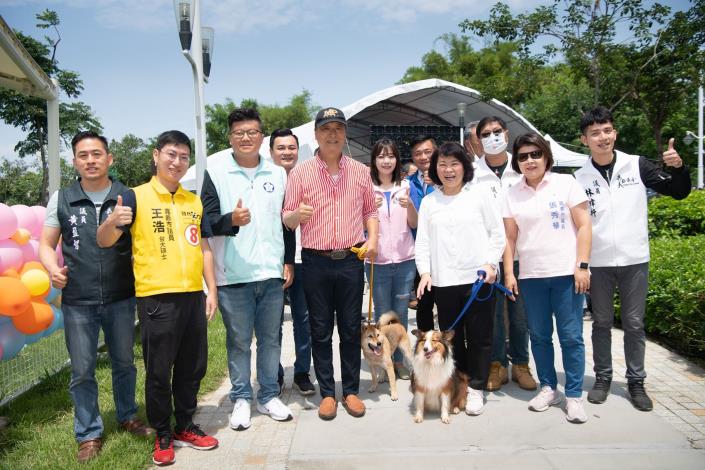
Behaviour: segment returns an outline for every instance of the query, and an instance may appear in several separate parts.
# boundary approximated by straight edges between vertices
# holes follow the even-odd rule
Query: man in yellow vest
[[[197,394],[207,366],[207,320],[212,320],[217,308],[217,293],[211,249],[206,238],[211,236],[209,223],[204,222],[201,199],[181,187],[179,181],[188,169],[191,150],[189,137],[178,131],[166,131],[158,137],[152,164],[154,175],[150,181],[119,196],[114,210],[100,227],[97,236],[98,246],[111,247],[128,229],[133,239],[132,250],[136,296],[146,374],[146,407],[148,419],[157,432],[153,460],[156,465],[166,465],[175,462],[174,445],[206,450],[214,448],[219,444],[216,439],[205,434],[192,420],[197,404]],[[175,430],[171,430],[172,398],[174,402]],[[203,278],[209,292],[204,299]]]

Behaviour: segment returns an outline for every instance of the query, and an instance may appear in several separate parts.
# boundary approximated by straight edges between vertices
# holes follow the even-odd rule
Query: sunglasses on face
[[[521,162],[525,162],[530,158],[533,160],[538,160],[542,158],[543,158],[543,151],[541,150],[535,150],[530,152],[518,153],[518,161]]]

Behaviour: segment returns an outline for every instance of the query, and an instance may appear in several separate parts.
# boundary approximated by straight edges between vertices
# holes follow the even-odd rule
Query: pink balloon
[[[18,228],[23,228],[27,229],[31,234],[36,230],[36,225],[38,225],[38,222],[34,212],[30,207],[23,205],[15,205],[11,207],[11,208],[17,217],[18,223]]]
[[[12,209],[8,206],[4,204],[0,203],[0,240],[6,239],[12,236],[17,230],[18,226],[18,222],[17,217]]]
[[[46,208],[42,206],[32,206],[31,209],[35,216],[37,222],[35,227],[35,231],[30,231],[32,235],[32,238],[37,239],[40,237],[44,223],[46,214]]]
[[[24,263],[22,247],[12,240],[0,240],[0,274],[8,269],[14,269],[19,272]],[[29,246],[28,244],[24,246]]]
[[[20,245],[20,249],[22,250],[23,260],[23,264],[32,261],[39,261],[38,255],[39,241],[31,239],[24,245]]]

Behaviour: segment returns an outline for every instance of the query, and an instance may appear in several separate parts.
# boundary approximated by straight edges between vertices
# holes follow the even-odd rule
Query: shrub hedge
[[[689,236],[705,234],[705,190],[694,190],[686,199],[678,201],[668,197],[657,197],[650,200],[649,205],[649,230],[651,238],[665,236]]]
[[[651,240],[651,254],[649,288],[646,311],[645,326],[647,332],[663,336],[678,350],[687,354],[705,356],[705,234],[688,237],[658,237]]]

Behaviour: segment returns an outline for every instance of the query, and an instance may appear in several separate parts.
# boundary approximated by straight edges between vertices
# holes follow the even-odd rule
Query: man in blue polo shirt
[[[210,244],[214,252],[219,304],[226,330],[226,342],[229,372],[232,385],[230,398],[234,405],[229,424],[234,430],[245,430],[250,426],[251,405],[253,390],[250,381],[251,347],[253,332],[257,339],[257,379],[260,386],[257,396],[257,411],[279,421],[292,420],[291,410],[278,398],[279,390],[277,379],[281,348],[279,334],[283,303],[283,288],[287,288],[293,280],[293,268],[295,244],[294,232],[284,228],[280,219],[287,179],[285,170],[259,154],[263,136],[261,120],[257,111],[249,108],[235,109],[228,117],[231,154],[211,158],[204,179],[202,194],[204,208],[215,236]],[[287,258],[285,262],[285,238],[287,246]]]

